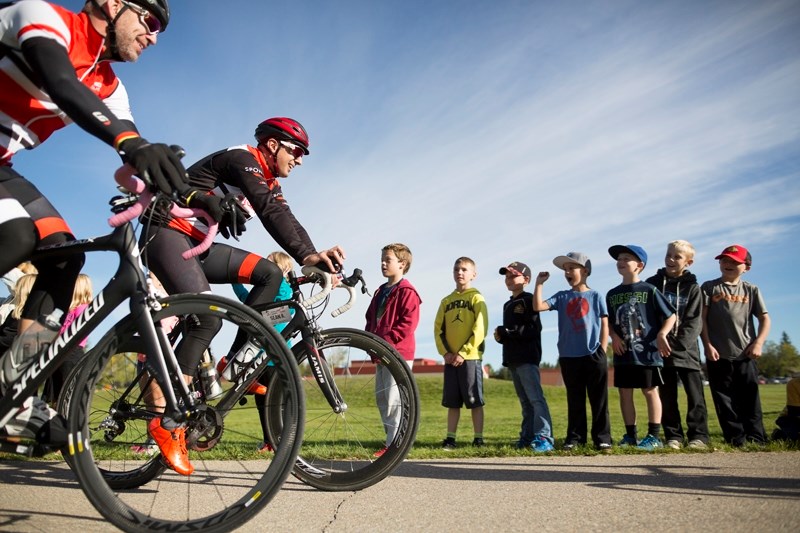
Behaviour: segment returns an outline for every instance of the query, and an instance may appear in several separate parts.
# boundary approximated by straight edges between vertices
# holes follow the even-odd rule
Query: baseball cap
[[[531,278],[531,271],[529,267],[524,263],[515,261],[511,263],[506,267],[502,267],[498,270],[501,275],[505,275],[509,271],[514,271],[519,273],[524,277]]]
[[[568,263],[576,263],[587,269],[587,276],[591,274],[591,262],[587,255],[580,252],[569,252],[565,255],[559,256],[553,259],[553,264],[558,268],[563,270],[565,265]]]
[[[608,249],[610,256],[616,260],[621,253],[629,253],[633,255],[646,265],[647,261],[647,254],[642,247],[635,245],[627,244],[629,245],[616,245],[612,246]]]
[[[724,249],[722,253],[714,258],[718,260],[723,257],[727,257],[740,264],[744,263],[749,266],[752,261],[749,251],[743,246],[734,244]]]

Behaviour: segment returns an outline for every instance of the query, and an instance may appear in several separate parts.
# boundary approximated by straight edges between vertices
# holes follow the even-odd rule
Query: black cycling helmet
[[[142,7],[158,19],[161,26],[159,30],[160,33],[165,31],[170,19],[170,14],[168,0],[125,0],[125,2]],[[121,14],[123,10],[121,10],[113,20],[105,12],[96,0],[87,0],[87,2],[91,2],[97,10],[106,20],[109,26],[108,34],[112,44],[112,48],[116,48],[116,38],[114,25]]]
[[[297,121],[293,119],[285,117],[274,117],[261,122],[257,127],[255,131],[255,138],[259,143],[269,138],[275,138],[296,144],[301,147],[306,155],[309,155],[309,141],[307,133],[304,127]]]
[[[170,16],[170,12],[168,2],[167,0],[125,0],[126,2],[140,6],[150,12],[158,19],[161,24],[160,32],[164,32],[169,22]]]

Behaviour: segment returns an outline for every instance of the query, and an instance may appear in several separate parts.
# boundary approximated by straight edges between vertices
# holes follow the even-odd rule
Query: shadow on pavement
[[[677,464],[662,465],[642,464],[611,465],[607,464],[588,465],[517,464],[483,462],[437,461],[413,461],[404,463],[393,475],[399,477],[446,480],[515,482],[578,483],[589,486],[626,490],[659,492],[695,493],[699,496],[708,495],[770,499],[800,499],[800,484],[797,477],[743,477],[741,472],[731,472],[727,469]]]

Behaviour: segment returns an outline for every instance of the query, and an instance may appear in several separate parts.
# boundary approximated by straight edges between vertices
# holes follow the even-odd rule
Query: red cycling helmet
[[[260,123],[255,130],[255,137],[260,142],[269,138],[276,138],[294,143],[301,147],[306,155],[309,155],[309,141],[307,133],[304,127],[297,121],[293,119],[285,117],[274,117],[266,120]]]

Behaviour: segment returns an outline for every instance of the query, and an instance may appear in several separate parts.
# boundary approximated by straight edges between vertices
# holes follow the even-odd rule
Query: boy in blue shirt
[[[640,281],[639,275],[646,266],[647,255],[643,248],[635,245],[616,245],[609,248],[609,253],[616,261],[618,271],[622,277],[623,283],[607,292],[606,300],[609,316],[610,333],[614,352],[614,382],[619,391],[621,412],[626,429],[626,433],[620,442],[619,446],[633,446],[650,451],[663,446],[660,439],[662,408],[657,387],[663,384],[661,372],[664,357],[669,357],[671,350],[667,337],[676,320],[674,309],[664,296],[653,285]],[[637,441],[636,413],[633,397],[633,388],[641,389],[646,399],[648,412],[648,434],[641,442]]]
[[[567,431],[563,449],[568,451],[587,442],[587,428],[586,399],[588,395],[592,413],[591,435],[594,446],[601,451],[611,451],[612,443],[608,405],[608,371],[606,353],[608,338],[608,315],[604,298],[587,285],[587,278],[591,273],[591,262],[585,254],[578,252],[570,252],[553,260],[554,265],[563,270],[570,289],[558,292],[550,298],[543,301],[542,294],[544,282],[549,278],[549,272],[540,272],[536,279],[534,294],[535,309],[539,311],[554,310],[558,312],[559,336],[558,340],[559,364],[567,393],[568,414]]]

